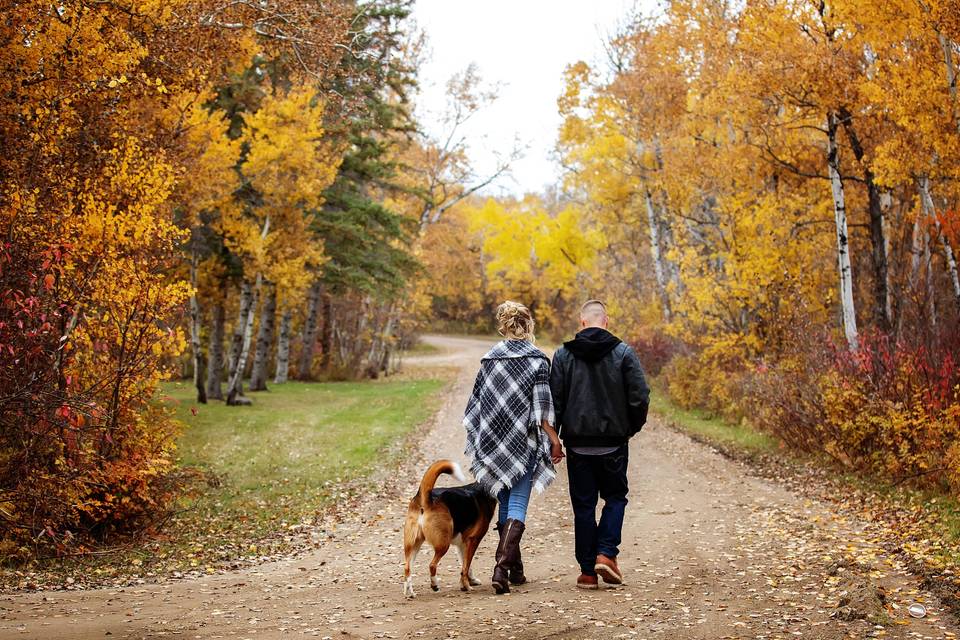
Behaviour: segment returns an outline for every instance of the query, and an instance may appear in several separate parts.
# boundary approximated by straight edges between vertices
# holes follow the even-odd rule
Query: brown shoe
[[[595,590],[599,589],[598,579],[596,575],[581,574],[577,579],[576,587],[580,589]]]
[[[623,576],[617,564],[616,558],[610,558],[601,554],[596,557],[595,571],[606,583],[611,584],[618,585],[623,583]]]

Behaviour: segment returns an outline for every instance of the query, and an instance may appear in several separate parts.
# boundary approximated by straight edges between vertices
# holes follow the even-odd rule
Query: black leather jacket
[[[551,387],[559,436],[567,446],[613,446],[623,444],[640,431],[647,418],[650,390],[645,380],[641,364],[633,349],[602,328],[588,328],[578,333],[574,340],[566,342],[554,355],[551,371]]]

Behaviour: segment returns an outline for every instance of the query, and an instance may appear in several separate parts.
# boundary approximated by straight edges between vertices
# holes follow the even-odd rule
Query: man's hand
[[[554,464],[558,463],[565,457],[560,439],[555,429],[544,419],[542,423],[542,428],[549,438],[551,446],[551,459]]]
[[[560,463],[565,456],[562,445],[559,439],[552,441],[551,448],[551,458],[553,463],[556,464]]]

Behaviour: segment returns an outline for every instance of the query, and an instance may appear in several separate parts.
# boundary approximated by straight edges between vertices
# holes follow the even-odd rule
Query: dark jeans
[[[624,445],[616,451],[605,455],[582,455],[570,450],[567,459],[570,496],[574,513],[575,537],[575,555],[583,573],[589,575],[595,575],[594,566],[598,553],[615,559],[618,554],[628,490],[627,470],[628,462],[628,446]],[[604,502],[599,525],[596,519],[596,508],[599,496]]]

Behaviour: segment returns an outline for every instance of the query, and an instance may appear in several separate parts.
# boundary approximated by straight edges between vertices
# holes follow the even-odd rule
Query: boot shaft
[[[520,543],[525,530],[525,526],[524,522],[512,519],[507,519],[502,536],[502,561],[507,567],[512,568],[518,565],[521,560],[520,547]]]

